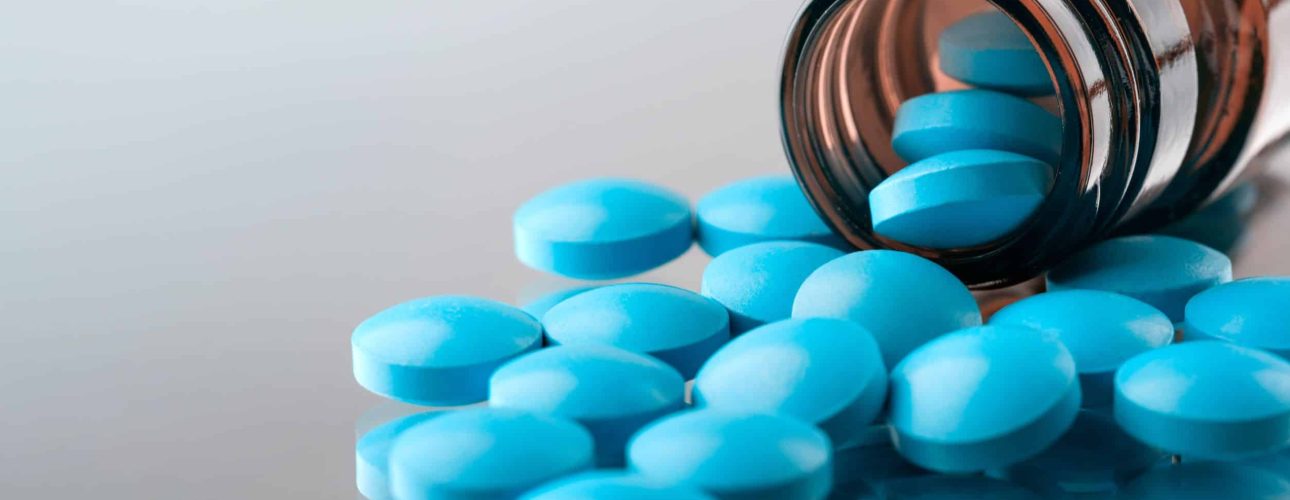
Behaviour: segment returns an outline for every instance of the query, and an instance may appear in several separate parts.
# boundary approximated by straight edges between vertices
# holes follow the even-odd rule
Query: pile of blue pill
[[[364,320],[352,333],[353,374],[361,386],[385,398],[435,408],[386,423],[362,435],[355,449],[358,490],[371,499],[538,499],[1107,498],[1290,497],[1290,483],[1277,475],[1290,469],[1275,453],[1290,443],[1290,277],[1233,278],[1230,257],[1193,239],[1161,234],[1118,237],[1090,246],[1047,273],[1040,292],[985,315],[976,297],[956,276],[928,259],[895,250],[852,250],[819,219],[790,175],[752,178],[720,188],[694,204],[664,187],[627,179],[591,179],[547,190],[517,209],[512,223],[517,259],[536,270],[589,282],[517,306],[470,296],[435,296],[395,305]],[[1023,98],[1051,92],[1046,69],[1023,36],[997,14],[981,14],[945,30],[940,47],[942,70],[977,89],[929,95],[908,102],[898,118],[895,148],[913,164],[877,188],[871,198],[878,231],[903,243],[936,247],[975,245],[1016,229],[1048,194],[1061,124]],[[698,292],[662,284],[617,281],[660,267],[696,244],[711,256]],[[997,120],[980,121],[983,109],[993,109]]]

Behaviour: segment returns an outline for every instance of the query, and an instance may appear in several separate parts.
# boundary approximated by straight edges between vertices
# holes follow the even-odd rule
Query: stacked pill
[[[937,44],[941,72],[975,88],[922,95],[902,103],[893,126],[892,148],[910,164],[873,188],[869,197],[871,219],[875,233],[908,245],[939,249],[972,247],[992,242],[1017,230],[1040,208],[1054,181],[1054,166],[1059,163],[1062,145],[1062,120],[1025,97],[1052,94],[1053,87],[1046,66],[1026,35],[1004,13],[993,11],[971,15],[943,31]]]
[[[670,189],[635,180],[595,178],[540,193],[516,211],[513,228],[517,259],[537,270],[579,280],[617,280],[648,272],[698,246],[711,256],[698,291],[648,282],[582,282],[517,307],[473,296],[431,296],[395,305],[360,323],[351,335],[354,376],[361,386],[383,397],[423,406],[472,408],[417,413],[374,428],[355,447],[357,488],[367,498],[612,499],[1035,498],[1075,495],[1179,498],[1178,473],[1195,474],[1204,489],[1229,481],[1273,498],[1290,488],[1268,480],[1269,471],[1290,469],[1271,457],[1290,446],[1289,278],[1233,279],[1230,259],[1197,241],[1158,235],[1118,237],[1086,248],[1045,275],[1046,291],[1002,306],[980,305],[966,285],[935,261],[893,250],[850,251],[815,214],[789,176],[752,178],[720,188],[700,200],[696,209]],[[1042,61],[1008,19],[992,14],[970,17],[945,31],[940,45],[942,70],[977,89],[920,97],[908,103],[898,126],[897,150],[914,163],[873,192],[886,211],[881,224],[906,243],[951,246],[984,242],[1015,229],[1043,198],[1060,148],[1048,132],[1061,131],[1021,98],[1051,91]],[[1013,114],[985,124],[969,116],[987,108]],[[1169,455],[1181,456],[1184,466],[1169,466]]]

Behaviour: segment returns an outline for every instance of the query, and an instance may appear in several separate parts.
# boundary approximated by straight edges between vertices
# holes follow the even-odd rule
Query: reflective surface
[[[692,199],[741,176],[786,172],[776,118],[777,73],[784,33],[799,4],[727,0],[634,2],[530,1],[336,3],[235,0],[202,4],[181,0],[136,0],[129,2],[25,2],[0,20],[0,128],[5,133],[0,150],[0,299],[0,384],[5,424],[0,436],[0,496],[8,498],[355,498],[355,422],[368,429],[405,409],[364,391],[351,378],[349,336],[356,323],[387,306],[425,294],[468,293],[519,304],[570,283],[528,270],[513,259],[510,214],[526,198],[555,184],[592,175],[635,176],[674,188]],[[1237,274],[1290,273],[1290,203],[1268,201],[1241,248]],[[696,289],[707,258],[696,247],[679,260],[641,278]]]

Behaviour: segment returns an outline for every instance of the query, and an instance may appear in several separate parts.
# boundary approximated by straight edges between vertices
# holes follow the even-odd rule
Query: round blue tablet
[[[492,300],[461,296],[440,296],[414,300],[388,308],[361,323],[352,333],[353,374],[361,386],[377,394],[409,403],[438,406],[476,403],[487,399],[487,382],[495,368],[516,356],[541,347],[542,327],[539,322],[519,309]]]
[[[769,413],[790,416],[818,426],[838,445],[849,443],[871,426],[885,403],[887,392],[887,374],[877,343],[865,329],[852,321],[826,318],[812,318],[777,322],[756,329],[730,342],[705,363],[695,380],[693,395],[696,406],[734,412]]]
[[[535,269],[579,279],[614,279],[642,273],[666,263],[685,253],[693,242],[692,215],[688,201],[671,191],[642,182],[622,179],[593,179],[560,186],[540,194],[522,205],[515,214],[513,222],[516,254],[521,262]]]
[[[1003,467],[1034,456],[1056,441],[1072,425],[1080,405],[1080,391],[1073,357],[1056,336],[1017,326],[987,326],[967,329],[945,335],[917,349],[902,361],[891,374],[890,423],[898,451],[913,463],[939,472],[970,472]]]
[[[1041,497],[1017,485],[1004,481],[978,476],[932,475],[902,478],[883,482],[877,488],[882,494],[881,498],[931,500],[972,500],[981,499],[1004,500],[1039,500]]]
[[[1109,415],[1093,410],[1081,410],[1072,427],[1057,442],[1037,456],[1001,470],[990,471],[990,475],[1008,480],[1050,497],[1059,498],[1066,494],[1111,495],[1123,484],[1163,460],[1164,454],[1137,441],[1123,432]]]
[[[938,38],[939,64],[942,71],[952,77],[973,86],[1027,96],[1049,95],[1054,93],[1054,86],[1044,61],[1025,33],[1005,13],[998,11],[989,11],[968,16],[943,30]]]
[[[910,165],[883,181],[870,192],[869,199],[873,228],[878,234],[911,245],[933,248],[971,247],[994,241],[1013,232],[1033,215],[1047,196],[1053,181],[1052,167],[1034,158],[999,150],[963,150],[939,154]]]
[[[706,500],[711,498],[695,488],[683,485],[670,484],[628,472],[603,470],[584,473],[560,480],[539,488],[520,498],[524,500]]]
[[[1173,323],[1160,311],[1136,299],[1114,293],[1094,290],[1070,290],[1035,295],[1003,308],[992,317],[990,325],[1013,325],[1026,327],[1056,335],[1073,355],[1083,394],[1082,400],[1085,407],[1109,407],[1113,400],[1115,371],[1127,360],[1143,352],[1171,344],[1175,330]]]
[[[840,250],[818,244],[799,242],[767,242],[748,245],[719,255],[709,263],[702,277],[701,294],[721,302],[730,312],[732,334],[737,335],[762,325],[790,317],[794,298],[803,281],[815,270],[826,263],[844,255]]]
[[[394,498],[389,490],[389,454],[394,440],[404,431],[441,413],[425,412],[402,417],[383,424],[369,431],[358,440],[355,447],[357,488],[362,495],[371,500],[384,500]]]
[[[855,321],[875,336],[882,351],[885,366],[893,367],[912,350],[934,338],[952,331],[981,324],[980,310],[969,290],[954,275],[927,259],[903,252],[884,250],[869,250],[850,254],[832,261],[819,268],[806,279],[795,297],[792,318],[830,317]]]
[[[1290,358],[1290,277],[1269,277],[1238,280],[1209,289],[1193,297],[1186,305],[1184,330],[1186,339],[1209,339],[1230,341],[1241,345],[1263,349],[1279,355],[1284,358]]]
[[[1062,146],[1062,124],[1060,119],[1039,106],[1019,97],[986,90],[970,89],[921,95],[904,102],[898,110],[894,126],[892,144],[898,155],[910,163],[951,151],[983,149],[1009,151],[1032,157],[1051,165],[1058,164]]]
[[[717,498],[823,499],[831,488],[831,443],[823,433],[807,424],[791,418],[762,414],[740,414],[709,410],[697,410],[674,415],[646,427],[632,441],[629,447],[629,460],[633,469],[648,477],[671,483],[685,483],[699,488]]]
[[[551,344],[604,344],[651,355],[673,366],[687,379],[691,379],[705,360],[730,338],[728,312],[720,303],[689,291],[665,285],[651,284],[622,284],[601,287],[572,297],[553,307],[542,319]]]
[[[405,430],[395,440],[389,459],[391,492],[399,499],[429,499],[462,498],[496,499],[513,498],[534,487],[556,478],[589,469],[593,466],[593,441],[589,433],[575,423],[564,419],[521,411],[496,409],[471,409],[441,415]]]
[[[685,381],[671,366],[651,357],[604,345],[585,344],[556,346],[523,356],[498,369],[491,378],[489,402],[491,407],[520,409],[555,415],[575,420],[591,432],[596,441],[597,465],[603,467],[624,465],[626,442],[641,427],[661,416],[681,409],[685,403]]]
[[[1116,375],[1115,418],[1129,434],[1146,443],[1188,457],[1219,459],[1238,459],[1269,453],[1290,445],[1290,363],[1268,352],[1216,341],[1199,341],[1182,343],[1146,352],[1126,362]]]
[[[1195,242],[1167,236],[1150,235],[1122,237],[1103,241],[1073,256],[1049,272],[1047,276],[1048,291],[1087,289],[1104,290],[1130,296],[1152,305],[1164,313],[1174,322],[1183,321],[1185,305],[1190,298],[1201,291],[1231,280],[1232,268],[1230,259],[1222,253]]]
[[[1185,462],[1179,465],[1162,465],[1141,476],[1125,487],[1117,498],[1140,500],[1203,500],[1226,499],[1279,499],[1290,498],[1290,482],[1286,478],[1265,470],[1239,464],[1212,462]]]
[[[573,296],[592,289],[596,288],[596,286],[580,286],[563,289],[548,293],[528,302],[521,306],[521,310],[540,320],[545,314],[548,311],[557,304]]]
[[[776,240],[793,240],[814,242],[844,248],[851,248],[825,224],[809,203],[791,175],[774,175],[747,179],[724,186],[708,194],[699,201],[696,209],[698,226],[697,237],[700,247],[711,255],[716,256],[735,248],[753,243]]]

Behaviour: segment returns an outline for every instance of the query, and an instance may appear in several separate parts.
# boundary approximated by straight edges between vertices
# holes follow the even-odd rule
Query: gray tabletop
[[[797,0],[507,1],[366,2],[138,0],[123,2],[23,2],[0,18],[0,273],[6,284],[0,291],[0,389],[4,417],[0,445],[0,495],[9,498],[353,498],[353,440],[357,428],[404,410],[358,388],[350,373],[349,333],[357,322],[388,305],[417,296],[460,292],[516,302],[567,283],[522,267],[511,254],[510,215],[519,202],[548,186],[588,176],[630,176],[657,182],[693,197],[742,176],[787,170],[778,138],[775,101],[781,40],[798,6]],[[1240,261],[1240,273],[1290,273],[1289,204],[1269,205]],[[696,251],[642,278],[695,287],[706,258]]]

